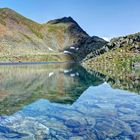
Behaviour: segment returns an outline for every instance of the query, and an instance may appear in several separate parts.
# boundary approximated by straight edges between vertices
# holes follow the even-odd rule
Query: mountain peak
[[[17,13],[15,11],[11,9],[6,7],[7,8],[0,8],[0,12],[8,14],[15,13]]]
[[[48,21],[48,23],[52,24],[65,23],[73,23],[77,24],[77,22],[71,17],[65,17],[61,18]]]
[[[0,8],[0,10],[4,10],[2,11],[9,10],[13,10],[11,9],[6,7],[4,8]]]

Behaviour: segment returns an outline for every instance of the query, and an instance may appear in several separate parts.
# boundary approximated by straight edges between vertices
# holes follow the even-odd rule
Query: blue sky
[[[109,37],[107,38],[118,36],[134,33],[140,31],[140,0],[1,0],[0,3],[0,8],[7,7],[15,10],[25,16],[40,23],[43,23],[48,21],[49,20],[66,16],[70,16],[74,18],[85,31],[90,35],[96,35],[102,37]]]

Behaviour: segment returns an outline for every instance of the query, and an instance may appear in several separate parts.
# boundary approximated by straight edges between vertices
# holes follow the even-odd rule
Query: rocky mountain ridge
[[[125,47],[126,50],[131,52],[134,53],[139,54],[140,52],[140,32],[138,33],[137,33],[129,35],[116,38],[111,39],[110,42],[105,45],[100,49],[98,49],[95,51],[94,51],[87,55],[85,59],[83,60],[86,61],[90,59],[94,58],[103,54],[110,51],[116,50],[116,49]]]

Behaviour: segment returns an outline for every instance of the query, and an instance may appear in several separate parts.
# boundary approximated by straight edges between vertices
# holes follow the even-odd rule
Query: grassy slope
[[[118,72],[122,71],[123,73],[123,71],[127,72],[131,71],[131,67],[133,63],[138,62],[140,61],[140,54],[136,53],[134,53],[131,51],[130,50],[131,47],[130,46],[126,46],[126,47],[115,49],[117,50],[112,50],[106,53],[95,58],[91,59],[86,62],[89,67],[93,67],[100,70],[107,71],[113,71],[114,67],[116,69],[116,73],[118,70]]]
[[[7,24],[7,19],[11,19],[15,22],[20,25],[24,25],[28,27],[34,34],[40,38],[44,37],[43,36],[40,31],[42,27],[42,25],[33,21],[34,20],[31,20],[25,17],[10,9],[6,8],[1,8],[0,11],[0,23],[6,26]]]
[[[10,31],[10,36],[7,37],[11,39],[6,39],[6,43],[0,43],[0,62],[7,62],[32,61],[59,61],[59,62],[63,61],[67,61],[71,60],[70,56],[67,55],[59,52],[64,45],[64,34],[68,26],[65,24],[52,24],[48,23],[44,24],[39,24],[7,8],[4,8],[0,9],[0,22],[1,26],[0,31],[1,35],[3,34],[2,39],[5,38],[4,34],[7,34],[6,31],[3,33],[1,29],[6,28],[7,31]],[[8,27],[9,20],[11,20],[12,26],[15,26],[12,29]],[[49,39],[45,40],[46,36],[46,34],[48,38]],[[49,48],[53,49],[54,51],[49,50]],[[59,45],[61,47],[58,49]],[[13,25],[12,21],[13,22],[15,23]],[[20,27],[20,30],[17,29]],[[16,26],[18,27],[16,30]]]

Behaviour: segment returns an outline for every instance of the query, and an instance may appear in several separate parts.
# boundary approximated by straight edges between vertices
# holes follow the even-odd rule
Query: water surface
[[[68,140],[66,139],[75,140],[123,140],[140,139],[140,101],[139,71],[133,71],[133,73],[137,75],[137,79],[133,78],[129,80],[113,78],[94,71],[90,72],[86,71],[83,67],[75,64],[57,64],[15,65],[1,65],[0,68],[0,139],[5,140],[13,139],[34,140],[48,139],[52,140]]]

